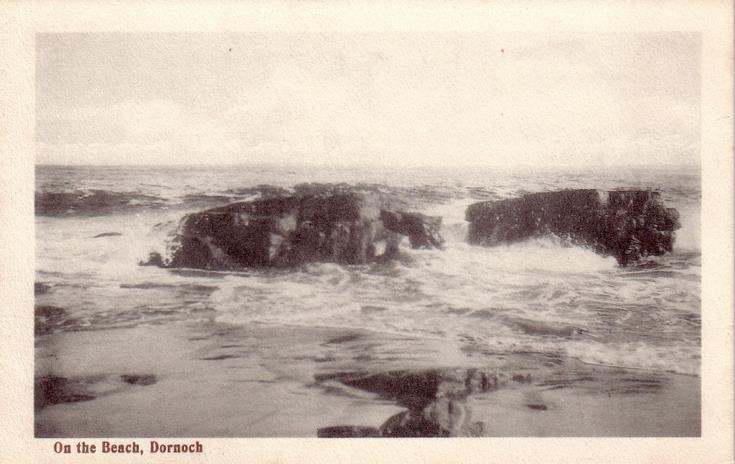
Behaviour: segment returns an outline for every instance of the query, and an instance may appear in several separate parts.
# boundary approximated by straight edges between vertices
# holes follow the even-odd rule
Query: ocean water
[[[700,231],[701,182],[698,168],[502,169],[335,168],[290,166],[162,167],[36,167],[36,305],[60,307],[43,316],[44,334],[156,325],[213,322],[224,324],[350,328],[449,340],[469,354],[546,353],[569,356],[588,363],[691,374],[699,374],[701,337],[700,300],[701,274]],[[409,209],[443,217],[444,250],[413,250],[402,243],[403,258],[390,263],[356,266],[323,263],[292,270],[257,270],[235,273],[159,269],[137,265],[153,251],[167,253],[167,244],[185,213],[256,197],[265,189],[289,189],[302,182],[345,183],[397,195]],[[678,232],[673,253],[622,269],[615,260],[579,247],[568,247],[550,237],[490,249],[466,244],[465,208],[473,202],[514,197],[525,193],[574,188],[659,190],[667,204],[680,210],[682,227]]]

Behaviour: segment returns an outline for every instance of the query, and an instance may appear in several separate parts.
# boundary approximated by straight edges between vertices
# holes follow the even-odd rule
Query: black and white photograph
[[[32,146],[25,183],[29,191],[27,277],[33,309],[7,308],[28,320],[31,359],[23,360],[31,436],[49,461],[95,455],[97,459],[209,459],[223,442],[246,448],[259,439],[308,439],[327,456],[344,446],[481,447],[522,439],[618,438],[621,449],[639,440],[668,438],[695,445],[712,434],[714,416],[726,431],[732,424],[713,412],[712,350],[714,341],[732,339],[732,312],[712,276],[720,261],[711,251],[713,233],[732,234],[732,198],[713,216],[713,200],[733,191],[713,188],[712,174],[711,35],[696,28],[519,28],[325,27],[163,28],[47,28],[25,36],[31,50]],[[720,386],[732,392],[732,355],[723,354]],[[722,399],[719,412],[732,415],[732,398]],[[719,258],[732,259],[732,243],[723,243]],[[271,441],[294,452],[299,441]],[[284,7],[290,22],[301,8]]]
[[[700,432],[700,176],[699,172],[700,38],[696,33],[517,35],[412,34],[267,34],[46,34],[37,36],[36,299],[35,423],[37,436],[390,437],[495,436],[698,436]]]

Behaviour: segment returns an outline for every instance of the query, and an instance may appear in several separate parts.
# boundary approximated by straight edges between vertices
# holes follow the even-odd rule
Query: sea
[[[60,308],[42,315],[40,337],[61,332],[108,330],[154,325],[215,323],[224,325],[317,328],[334,327],[444,340],[470,352],[495,354],[544,353],[572,357],[585,363],[698,375],[700,368],[701,326],[701,250],[700,237],[701,183],[699,167],[477,168],[352,167],[281,165],[194,166],[38,166],[35,172],[36,306]],[[348,266],[318,262],[294,269],[220,272],[141,266],[151,252],[170,253],[170,243],[184,214],[234,202],[254,199],[267,192],[289,190],[300,183],[340,183],[397,196],[409,210],[443,217],[442,234],[447,243],[443,250],[413,250],[404,239],[401,259],[386,263]],[[621,268],[614,259],[546,237],[488,248],[467,244],[465,210],[471,203],[517,197],[527,193],[581,188],[611,189],[652,189],[660,192],[667,205],[680,211],[682,228],[677,231],[673,253]]]

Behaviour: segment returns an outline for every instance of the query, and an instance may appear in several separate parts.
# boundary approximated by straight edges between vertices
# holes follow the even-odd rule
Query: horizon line
[[[190,168],[203,167],[247,167],[258,166],[281,167],[308,167],[338,169],[349,168],[413,168],[446,169],[480,168],[495,169],[508,169],[521,168],[544,169],[593,168],[677,168],[681,167],[692,168],[703,166],[701,162],[693,163],[623,164],[609,163],[591,164],[535,164],[531,163],[525,164],[458,164],[450,165],[428,164],[391,164],[363,163],[342,164],[306,162],[244,162],[222,163],[103,163],[96,164],[84,163],[40,163],[36,162],[33,167],[185,167]]]

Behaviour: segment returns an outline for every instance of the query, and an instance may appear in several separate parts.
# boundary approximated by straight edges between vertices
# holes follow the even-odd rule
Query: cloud
[[[47,85],[54,89],[39,96],[38,136],[40,161],[127,163],[218,163],[280,161],[340,164],[601,164],[658,164],[674,162],[698,162],[700,137],[698,76],[673,72],[691,62],[698,52],[697,41],[688,36],[561,36],[552,38],[522,35],[503,37],[412,35],[353,37],[344,45],[333,36],[313,36],[295,38],[268,37],[256,47],[245,40],[233,48],[262,50],[256,57],[187,45],[197,61],[182,53],[168,70],[163,65],[169,57],[142,46],[135,52],[145,56],[155,85],[141,90],[150,81],[125,74],[136,61],[118,63],[119,74],[98,79],[116,92],[90,94],[82,81],[72,84],[49,73]],[[128,90],[122,83],[137,82]]]
[[[167,100],[157,99],[144,102],[131,100],[107,106],[84,106],[65,112],[48,112],[40,116],[43,135],[38,146],[38,162],[104,163],[109,164],[199,162],[228,161],[231,155],[240,152],[240,144],[227,124],[183,104]]]

